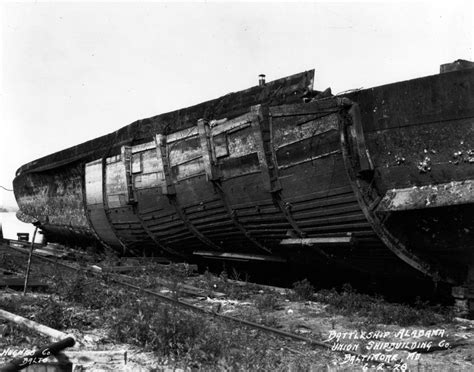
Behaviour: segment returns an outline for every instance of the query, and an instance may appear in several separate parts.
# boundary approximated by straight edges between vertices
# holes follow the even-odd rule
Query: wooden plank
[[[166,143],[168,144],[185,139],[190,137],[197,136],[198,134],[198,128],[196,127],[193,127],[185,129],[177,132],[174,132],[166,136]]]
[[[94,265],[90,267],[95,271],[108,272],[124,272],[137,271],[144,270],[149,267],[149,265],[135,266],[123,266],[105,267],[101,267]]]
[[[334,113],[338,111],[342,101],[340,97],[335,97],[333,98],[305,103],[286,105],[282,105],[271,107],[270,112],[273,117],[295,116],[304,115],[315,115],[315,116],[323,114],[324,115]]]
[[[15,314],[8,312],[4,310],[0,309],[0,318],[35,331],[48,337],[56,341],[62,340],[71,336],[67,334],[33,321]]]
[[[281,188],[278,181],[278,177],[275,173],[277,170],[273,162],[273,158],[269,151],[271,138],[268,138],[270,131],[269,124],[268,107],[263,107],[262,105],[258,105],[251,108],[253,115],[254,113],[255,118],[251,123],[252,133],[257,145],[257,155],[260,166],[261,176],[263,180],[263,187],[265,191],[273,193]]]
[[[108,219],[104,203],[104,190],[103,175],[104,169],[102,159],[85,164],[85,191],[87,208],[87,212],[93,229],[99,238],[108,245],[112,247],[119,247],[124,248],[123,244],[117,236]]]
[[[127,363],[127,350],[114,350],[92,351],[74,351],[66,350],[64,353],[68,358],[70,362],[74,365],[78,365],[82,366],[83,370],[96,370],[100,367],[124,367]]]
[[[206,174],[208,180],[213,180],[217,178],[217,171],[214,165],[211,146],[210,141],[210,137],[209,133],[210,129],[208,124],[204,119],[199,119],[197,125],[200,139],[200,143],[202,154],[203,163]]]
[[[154,141],[153,141],[142,144],[133,146],[131,152],[132,150],[132,154],[138,153],[141,152],[148,150],[155,149],[156,147],[156,145]]]
[[[232,120],[227,121],[218,123],[217,125],[213,126],[211,121],[211,135],[216,136],[224,132],[228,132],[239,128],[248,126],[255,118],[255,113],[250,112]]]

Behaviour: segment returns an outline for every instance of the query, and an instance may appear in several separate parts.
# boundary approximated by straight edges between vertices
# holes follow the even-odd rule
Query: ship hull
[[[166,114],[132,124],[111,135],[100,138],[28,164],[19,169],[14,184],[16,198],[22,211],[37,218],[48,239],[82,245],[99,243],[127,254],[166,254],[188,258],[196,256],[239,260],[284,261],[314,261],[316,265],[336,265],[376,275],[423,276],[457,286],[472,282],[474,231],[474,69],[467,69],[321,99],[308,100],[307,90],[312,81],[312,73],[301,74],[269,84],[265,91],[258,87],[178,113]],[[307,103],[298,103],[304,91]]]

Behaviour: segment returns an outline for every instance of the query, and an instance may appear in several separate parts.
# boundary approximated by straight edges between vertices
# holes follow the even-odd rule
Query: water
[[[11,239],[18,240],[17,233],[29,233],[29,241],[31,242],[35,228],[32,224],[27,224],[22,222],[16,218],[16,212],[0,212],[0,227],[2,230],[4,239]],[[42,237],[38,232],[35,239],[35,243],[41,243]]]

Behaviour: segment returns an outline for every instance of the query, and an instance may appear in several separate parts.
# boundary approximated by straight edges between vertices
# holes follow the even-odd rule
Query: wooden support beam
[[[360,108],[357,103],[352,103],[352,104],[348,112],[352,119],[352,124],[355,129],[350,131],[351,135],[355,136],[356,154],[357,152],[359,163],[359,173],[372,172],[374,168],[368,149],[366,145],[361,116]]]
[[[287,260],[283,258],[276,256],[262,255],[233,253],[227,252],[203,251],[194,251],[193,254],[205,257],[222,259],[237,260],[261,261],[274,262],[287,262]]]
[[[355,241],[352,235],[349,236],[331,237],[309,238],[294,238],[284,239],[279,243],[282,245],[304,245],[308,246],[319,245],[332,245],[351,244]]]
[[[80,367],[81,371],[115,370],[120,371],[126,367],[127,363],[127,350],[115,350],[93,351],[71,351],[67,350],[64,353],[68,360],[73,364],[74,368]]]
[[[269,111],[267,106],[257,105],[251,107],[251,112],[256,117],[252,120],[251,125],[253,133],[257,146],[257,155],[259,160],[263,181],[264,189],[269,192],[274,193],[282,189],[278,177],[277,167],[274,161],[274,156],[271,147],[271,133],[269,121]]]
[[[202,157],[207,179],[211,181],[218,179],[217,170],[213,163],[213,159],[210,141],[210,129],[207,121],[199,118],[197,125],[200,141],[202,152]]]
[[[159,164],[159,168],[163,169],[163,176],[165,181],[162,185],[162,195],[175,195],[176,193],[175,189],[174,184],[171,178],[170,168],[168,159],[167,148],[166,144],[167,140],[166,136],[161,134],[157,134],[155,138],[157,151],[157,157]]]
[[[122,146],[121,153],[122,161],[124,165],[126,178],[127,188],[128,200],[128,204],[132,204],[132,205],[136,203],[134,191],[133,187],[132,166],[132,146]]]

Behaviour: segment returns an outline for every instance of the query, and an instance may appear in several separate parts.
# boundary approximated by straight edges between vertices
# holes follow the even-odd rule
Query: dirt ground
[[[77,342],[73,350],[85,353],[99,350],[114,351],[127,351],[126,364],[84,364],[90,370],[115,370],[134,371],[173,370],[273,370],[292,371],[309,370],[342,371],[380,370],[395,371],[474,371],[474,322],[446,315],[440,309],[428,310],[425,303],[414,309],[406,305],[390,304],[380,299],[374,299],[347,289],[339,293],[335,291],[302,293],[296,286],[294,290],[269,287],[235,281],[208,273],[200,275],[171,266],[156,265],[127,273],[122,278],[140,286],[220,314],[250,321],[302,337],[305,341],[281,336],[222,320],[217,316],[196,315],[196,322],[210,324],[210,329],[223,330],[233,340],[228,340],[217,333],[205,336],[208,343],[215,339],[229,344],[213,360],[205,355],[198,358],[209,364],[193,362],[189,352],[174,351],[168,356],[150,346],[152,341],[122,335],[126,343],[113,337],[118,333],[113,321],[123,310],[123,302],[130,291],[111,286],[106,278],[87,277],[80,290],[88,298],[75,301],[52,283],[58,281],[57,268],[35,263],[33,273],[51,284],[46,292],[31,292],[25,297],[11,289],[0,289],[0,308],[9,311],[13,310],[24,317],[53,326],[56,317],[55,309],[60,309],[63,323],[58,323],[62,332],[73,335]],[[52,342],[46,338],[0,319],[0,364],[12,359],[5,355],[7,350],[31,349]],[[114,296],[122,295],[109,307],[94,306],[94,302],[100,303],[100,296],[110,296],[110,287]],[[23,269],[17,260],[4,258],[1,267],[19,271]],[[129,309],[131,316],[140,319],[142,295],[137,295],[137,310]],[[153,298],[152,308],[159,312],[164,304]],[[73,285],[77,287],[77,280],[71,275],[64,285]],[[325,343],[328,347],[322,347],[318,343]]]

